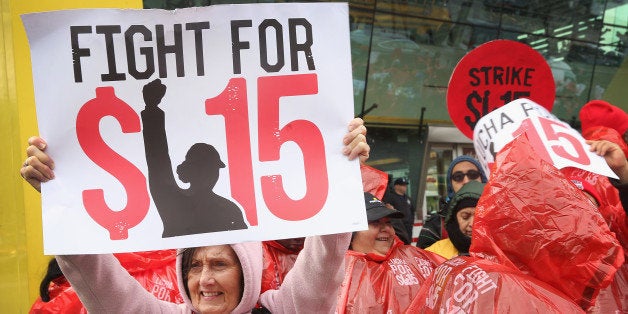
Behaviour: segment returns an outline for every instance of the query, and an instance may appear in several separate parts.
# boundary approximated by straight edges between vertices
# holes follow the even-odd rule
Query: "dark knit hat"
[[[476,207],[479,199],[477,198],[464,198],[457,203],[455,209],[454,207],[454,211],[458,211],[461,209],[471,207]]]
[[[448,209],[447,215],[444,222],[449,222],[457,213],[460,209],[470,207],[476,207],[479,199],[481,197],[485,184],[475,181],[470,181],[463,186],[453,197],[449,204]]]
[[[614,129],[622,135],[628,130],[628,114],[623,110],[605,101],[599,100],[591,100],[582,107],[579,113],[579,117],[581,122],[581,128],[583,131],[595,126],[605,126]]]

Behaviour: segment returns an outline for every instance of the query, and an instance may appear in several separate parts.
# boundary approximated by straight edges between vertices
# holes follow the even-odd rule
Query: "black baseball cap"
[[[403,178],[398,178],[394,181],[394,185],[408,185],[409,183],[406,178],[405,178],[401,177]]]
[[[375,221],[385,217],[396,218],[403,218],[404,214],[397,210],[386,207],[385,204],[378,199],[370,193],[364,192],[366,212],[368,221]]]

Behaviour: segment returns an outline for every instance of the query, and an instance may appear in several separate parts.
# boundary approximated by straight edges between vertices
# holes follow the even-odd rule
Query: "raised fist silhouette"
[[[167,87],[163,84],[162,84],[160,79],[155,79],[149,83],[144,86],[142,91],[144,100],[146,107],[154,107],[158,106],[162,99],[165,94]]]

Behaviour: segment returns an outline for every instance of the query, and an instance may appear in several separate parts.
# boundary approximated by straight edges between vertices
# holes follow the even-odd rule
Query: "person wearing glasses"
[[[430,246],[439,240],[447,238],[448,234],[445,228],[445,218],[447,214],[448,205],[454,194],[460,190],[462,186],[471,181],[476,181],[484,183],[488,181],[481,165],[474,157],[467,155],[463,155],[456,158],[451,162],[447,172],[446,183],[447,181],[447,197],[441,204],[439,212],[435,215],[431,215],[426,221],[423,226],[418,237],[417,246],[424,249]]]
[[[482,194],[485,184],[477,181],[470,181],[462,186],[449,202],[447,214],[445,218],[445,228],[449,236],[448,238],[440,240],[424,250],[438,254],[445,258],[450,259],[460,255],[468,255],[471,242],[474,217],[475,209],[479,199]]]

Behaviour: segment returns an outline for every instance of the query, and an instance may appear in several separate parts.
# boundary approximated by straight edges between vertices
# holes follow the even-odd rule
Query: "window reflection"
[[[567,121],[574,120],[581,106],[591,99],[604,97],[604,93],[625,57],[628,37],[628,1],[534,1],[512,0],[452,1],[352,1],[351,20],[363,20],[373,15],[372,27],[353,25],[352,39],[361,35],[362,41],[367,42],[365,35],[370,33],[372,44],[352,54],[362,64],[367,61],[369,66],[363,66],[353,74],[362,84],[355,84],[356,88],[364,87],[364,91],[357,91],[356,104],[356,109],[376,102],[379,106],[371,115],[386,117],[420,118],[420,106],[425,106],[430,114],[429,120],[450,120],[445,105],[448,79],[458,61],[470,50],[488,41],[496,39],[509,39],[527,43],[542,54],[551,66],[556,79],[557,91],[554,113],[560,118]],[[368,68],[368,73],[364,74],[364,68]]]

